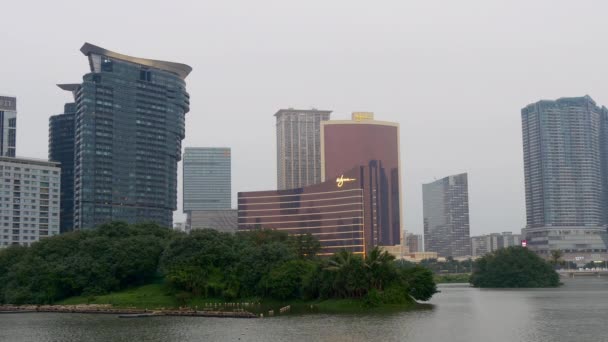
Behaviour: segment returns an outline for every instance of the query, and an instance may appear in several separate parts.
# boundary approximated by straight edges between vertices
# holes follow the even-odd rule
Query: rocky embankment
[[[245,311],[201,311],[193,310],[188,308],[184,309],[156,310],[150,310],[130,308],[116,308],[108,304],[90,304],[86,305],[4,305],[0,306],[0,314],[15,313],[33,313],[37,312],[50,313],[71,313],[94,314],[134,315],[143,315],[140,317],[159,316],[180,316],[203,317],[219,317],[242,318],[258,318],[255,314]]]

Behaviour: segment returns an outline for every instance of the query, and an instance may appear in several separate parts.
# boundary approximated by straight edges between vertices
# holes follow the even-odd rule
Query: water
[[[126,341],[130,342],[145,341],[338,341],[488,341],[497,342],[528,341],[533,342],[608,341],[608,278],[582,278],[564,281],[566,286],[556,289],[528,290],[480,290],[457,284],[439,286],[442,292],[436,295],[431,302],[434,306],[430,309],[390,314],[360,315],[297,315],[260,319],[232,319],[176,317],[162,317],[135,319],[120,319],[112,315],[52,314],[10,314],[0,315],[0,341],[59,341]]]

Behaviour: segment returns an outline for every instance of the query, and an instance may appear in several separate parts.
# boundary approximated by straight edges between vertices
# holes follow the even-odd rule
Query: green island
[[[539,288],[556,287],[560,286],[559,276],[555,270],[555,266],[556,260],[552,263],[546,261],[533,252],[526,248],[517,246],[507,247],[481,257],[475,263],[473,272],[470,278],[470,282],[474,287],[485,288]],[[558,255],[555,259],[559,259]]]
[[[198,310],[246,310],[257,314],[290,306],[290,312],[349,313],[400,310],[422,307],[417,301],[428,301],[437,291],[432,272],[427,268],[396,260],[390,254],[377,248],[370,251],[365,257],[343,250],[331,256],[320,257],[321,245],[312,235],[291,236],[275,231],[262,229],[234,234],[222,233],[212,230],[197,230],[188,235],[152,224],[130,224],[114,222],[92,230],[82,230],[44,239],[28,247],[12,246],[0,251],[0,304],[24,305],[28,304],[41,305],[109,304],[115,308],[160,309],[188,308]]]

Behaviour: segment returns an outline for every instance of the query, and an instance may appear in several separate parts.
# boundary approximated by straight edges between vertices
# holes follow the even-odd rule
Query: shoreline
[[[64,313],[122,315],[136,317],[174,316],[201,317],[243,318],[258,318],[258,316],[248,311],[200,311],[188,309],[173,309],[169,310],[163,309],[157,310],[121,308],[117,308],[107,305],[93,304],[89,305],[0,305],[0,314],[38,313]]]

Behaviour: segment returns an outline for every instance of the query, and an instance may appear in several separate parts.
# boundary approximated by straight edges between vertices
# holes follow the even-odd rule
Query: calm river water
[[[130,342],[145,341],[339,341],[488,341],[497,342],[528,341],[533,342],[608,341],[608,278],[582,278],[565,281],[565,285],[558,289],[532,290],[481,290],[462,285],[440,285],[441,292],[432,299],[433,309],[380,315],[337,316],[325,315],[288,316],[260,319],[229,319],[166,317],[135,319],[119,319],[114,316],[69,314],[0,314],[0,341],[126,341]]]

